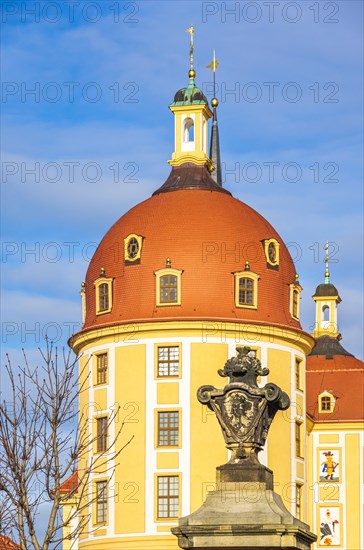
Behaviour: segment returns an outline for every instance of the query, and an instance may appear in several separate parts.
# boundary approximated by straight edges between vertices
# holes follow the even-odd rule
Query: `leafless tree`
[[[61,357],[51,343],[47,342],[45,352],[40,350],[42,361],[40,366],[31,367],[24,352],[24,365],[15,371],[8,356],[2,375],[2,381],[4,386],[4,373],[7,378],[5,384],[8,388],[6,394],[1,397],[0,406],[0,532],[19,541],[21,550],[44,550],[60,548],[64,539],[64,526],[71,530],[67,538],[75,538],[88,526],[90,506],[97,496],[89,489],[89,478],[99,469],[108,474],[110,484],[118,455],[130,442],[132,438],[116,448],[115,444],[121,433],[124,423],[118,422],[119,408],[115,409],[108,419],[107,428],[113,423],[118,427],[113,438],[109,438],[104,452],[93,455],[92,448],[98,436],[92,434],[91,419],[88,411],[79,412],[79,398],[88,388],[88,365],[78,374],[78,359],[63,351]],[[69,517],[63,517],[61,505],[74,498],[75,506]],[[40,534],[38,530],[40,507],[44,515],[44,504],[47,511],[45,532]],[[64,491],[64,482],[72,476],[73,483]]]

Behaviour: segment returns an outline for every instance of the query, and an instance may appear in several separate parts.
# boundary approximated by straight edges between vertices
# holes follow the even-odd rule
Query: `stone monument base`
[[[277,548],[290,549],[309,550],[312,543],[318,538],[310,531],[309,526],[296,518],[287,510],[280,496],[270,488],[271,483],[251,481],[243,481],[233,482],[229,481],[217,483],[217,490],[208,493],[207,499],[199,509],[190,515],[180,518],[178,527],[172,529],[172,533],[178,537],[178,543],[181,549],[202,549],[206,550],[261,549],[268,550]],[[220,467],[218,471],[217,479],[221,481],[221,472]]]

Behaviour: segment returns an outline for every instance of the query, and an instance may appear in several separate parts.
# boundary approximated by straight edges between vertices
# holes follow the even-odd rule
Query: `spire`
[[[330,283],[330,279],[329,266],[328,267],[329,261],[329,254],[328,256],[329,245],[328,241],[326,241],[325,250],[325,267],[326,265],[325,274],[325,284],[329,284]]]
[[[213,70],[213,82],[214,96],[211,102],[213,109],[213,116],[211,136],[210,149],[210,157],[216,169],[212,172],[212,176],[218,185],[222,187],[221,163],[220,154],[219,135],[217,117],[217,112],[218,100],[216,97],[216,70],[218,66],[218,62],[215,55],[215,49],[213,55],[213,59],[211,63],[206,67]]]
[[[208,154],[208,120],[212,117],[212,113],[209,107],[207,99],[200,88],[195,84],[194,53],[194,37],[195,31],[193,25],[185,31],[190,34],[189,73],[189,82],[188,86],[181,89],[176,92],[173,103],[169,106],[175,117],[175,149],[169,162],[173,166],[179,166],[183,164],[190,163],[200,166],[204,166],[211,172],[214,166]]]

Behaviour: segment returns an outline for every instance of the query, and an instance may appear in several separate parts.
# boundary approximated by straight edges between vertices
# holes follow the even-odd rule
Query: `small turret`
[[[325,282],[317,286],[313,299],[316,303],[316,321],[313,336],[317,338],[323,336],[329,336],[335,338],[339,337],[337,313],[337,307],[341,300],[337,289],[330,281],[330,274],[328,268],[329,257],[328,256],[328,242],[326,242],[325,251],[326,249],[325,262],[326,266],[325,275]]]

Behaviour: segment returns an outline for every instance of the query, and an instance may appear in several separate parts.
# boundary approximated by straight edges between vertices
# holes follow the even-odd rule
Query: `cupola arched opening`
[[[183,138],[185,143],[190,142],[194,142],[194,122],[192,118],[191,117],[187,117],[184,121],[184,127]]]
[[[322,307],[323,321],[328,322],[330,319],[330,309],[328,305],[325,305]]]

